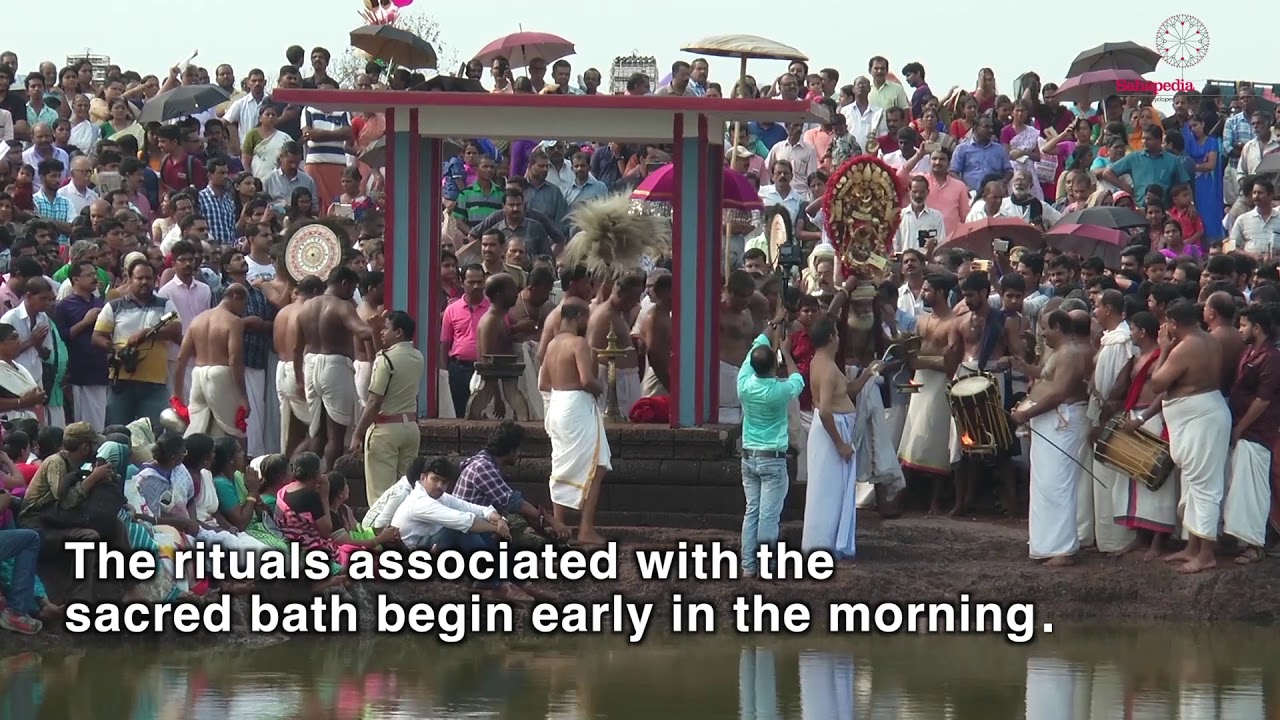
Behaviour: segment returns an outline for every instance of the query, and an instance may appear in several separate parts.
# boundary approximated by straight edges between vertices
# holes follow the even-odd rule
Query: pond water
[[[407,636],[374,640],[299,639],[270,647],[174,651],[141,648],[102,649],[0,658],[0,720],[68,719],[195,720],[482,718],[521,720],[718,720],[854,720],[1263,720],[1280,718],[1280,631],[1256,628],[1198,629],[1169,628],[1062,628],[1027,645],[1013,645],[998,637],[877,636],[838,640],[815,636],[793,639],[712,637],[651,640],[635,647],[611,642],[572,643],[554,639],[469,642],[459,647]]]

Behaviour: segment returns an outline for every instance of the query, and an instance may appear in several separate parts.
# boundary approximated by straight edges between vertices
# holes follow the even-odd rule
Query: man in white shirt
[[[1238,164],[1238,172],[1240,177],[1255,174],[1264,156],[1280,149],[1280,143],[1273,135],[1269,119],[1265,112],[1255,112],[1251,118],[1251,122],[1254,132],[1254,138],[1246,142],[1242,147]]]
[[[794,191],[794,185],[792,184],[793,174],[791,163],[785,160],[774,160],[771,171],[774,184],[761,187],[759,191],[759,196],[766,209],[775,205],[780,205],[787,209],[792,221],[792,228],[796,227],[800,220],[800,215],[805,203]]]
[[[887,132],[887,127],[884,111],[870,103],[869,96],[871,85],[870,80],[863,75],[854,80],[852,85],[847,87],[852,89],[853,102],[840,108],[839,112],[846,117],[849,133],[864,147],[869,137],[877,137]]]
[[[485,507],[463,501],[445,491],[456,474],[453,464],[445,458],[434,458],[423,465],[411,491],[394,513],[391,525],[399,530],[403,543],[412,550],[429,549],[436,555],[452,550],[466,556],[478,551],[497,552],[497,538],[510,540],[510,530],[504,518],[492,507]],[[534,598],[507,581],[492,580],[485,582],[477,582],[477,586],[491,591],[497,599],[512,602],[531,602]],[[416,460],[409,468],[410,472],[420,467]]]
[[[1269,259],[1274,256],[1280,243],[1277,238],[1280,228],[1280,217],[1273,206],[1274,185],[1268,178],[1258,178],[1254,183],[1251,196],[1254,202],[1254,209],[1242,214],[1233,225],[1229,240],[1234,249],[1242,250],[1253,255]]]
[[[26,369],[38,385],[43,377],[43,360],[53,360],[54,346],[51,327],[52,323],[45,312],[54,300],[53,288],[45,278],[35,277],[27,280],[25,293],[22,300],[17,306],[0,316],[0,322],[15,327],[19,344],[19,353],[14,362]],[[66,424],[63,408],[46,408],[51,413],[55,411],[59,414],[56,418],[51,414],[46,418],[46,425],[60,427]]]
[[[789,123],[787,127],[788,133],[787,139],[774,145],[770,150],[766,158],[766,167],[774,169],[777,160],[784,160],[790,163],[792,174],[791,184],[794,193],[804,200],[810,199],[810,190],[808,184],[808,177],[819,169],[819,159],[814,147],[803,141],[802,137],[804,128],[803,123]]]
[[[232,124],[237,130],[237,147],[242,146],[246,133],[258,125],[261,107],[270,102],[270,96],[266,92],[265,74],[261,69],[255,68],[248,73],[247,82],[249,92],[233,102],[222,116],[225,121]]]
[[[928,180],[922,176],[914,176],[911,181],[909,194],[910,204],[901,210],[901,220],[894,238],[894,252],[901,253],[908,249],[923,249],[926,256],[931,256],[936,248],[947,241],[944,218],[941,213],[926,206],[929,189]]]
[[[1028,171],[1022,170],[1015,173],[1010,185],[1011,195],[1002,201],[1000,216],[1021,218],[1043,230],[1049,229],[1061,219],[1062,214],[1048,203],[1040,200],[1034,196],[1035,181]]]
[[[88,185],[93,171],[93,162],[88,156],[80,155],[71,161],[70,182],[60,188],[57,194],[67,199],[71,204],[74,214],[78,215],[82,210],[99,197],[96,191]]]

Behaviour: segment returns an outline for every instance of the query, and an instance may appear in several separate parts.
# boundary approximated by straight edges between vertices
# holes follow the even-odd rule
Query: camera
[[[937,229],[925,230],[922,229],[917,231],[917,240],[920,246],[926,245],[928,241],[936,239],[938,233]]]
[[[137,348],[132,346],[126,346],[117,350],[109,356],[108,361],[109,368],[119,373],[121,371],[131,374],[136,373],[139,363],[140,358]]]
[[[997,253],[1008,253],[1010,246],[1010,241],[1006,239],[997,239],[993,241],[993,251]]]
[[[797,269],[803,266],[804,260],[801,246],[797,243],[793,241],[789,241],[778,246],[777,251],[777,263],[780,269],[789,275],[793,269]]]

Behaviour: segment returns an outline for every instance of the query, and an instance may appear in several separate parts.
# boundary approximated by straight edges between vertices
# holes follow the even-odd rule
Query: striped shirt
[[[70,200],[60,194],[56,193],[51,197],[42,192],[35,192],[32,197],[37,215],[44,219],[60,222],[70,223],[76,218],[75,210]],[[58,239],[59,245],[65,245],[70,241],[67,235],[59,235]]]
[[[492,183],[490,190],[487,194],[478,182],[459,192],[453,213],[454,217],[465,222],[470,226],[474,226],[502,208],[504,201],[504,187],[496,183]]]
[[[1265,220],[1256,208],[1241,215],[1233,225],[1230,238],[1236,249],[1255,254],[1274,254],[1280,247],[1277,236],[1280,235],[1280,215],[1274,208]]]
[[[340,164],[345,166],[348,160],[343,141],[327,141],[321,142],[307,141],[306,163]],[[335,131],[351,126],[349,113],[345,112],[326,113],[312,107],[305,108],[303,121],[305,126],[313,130],[322,131]]]

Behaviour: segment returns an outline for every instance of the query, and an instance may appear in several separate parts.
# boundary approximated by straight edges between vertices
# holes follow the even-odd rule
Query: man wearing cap
[[[52,527],[43,525],[43,514],[55,503],[69,513],[85,502],[95,485],[112,479],[110,465],[97,466],[77,483],[66,482],[67,476],[79,471],[84,464],[93,461],[98,446],[106,440],[87,423],[77,422],[66,426],[63,432],[62,449],[44,460],[29,484],[19,518],[22,527],[41,531],[44,552],[63,554],[67,541],[98,542],[104,540],[119,548],[128,548],[129,542],[123,525],[117,521],[108,526],[94,528],[84,527]],[[67,594],[68,601],[94,602],[93,582],[97,575],[96,554],[87,552],[84,577],[72,583]]]
[[[419,384],[424,372],[424,356],[413,346],[416,324],[412,317],[402,311],[392,311],[387,316],[381,332],[383,350],[376,354],[371,373],[368,400],[361,417],[353,432],[352,452],[360,452],[363,448],[367,499],[377,499],[407,471],[409,463],[418,453],[420,437],[417,425]]]

